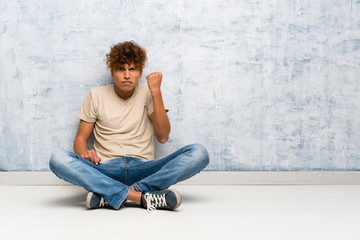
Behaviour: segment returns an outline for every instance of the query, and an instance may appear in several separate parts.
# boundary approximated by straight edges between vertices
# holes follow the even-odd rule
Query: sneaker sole
[[[86,199],[86,206],[88,209],[92,209],[90,205],[90,202],[93,195],[93,192],[88,192]]]
[[[177,191],[173,189],[168,189],[175,193],[177,201],[177,205],[171,210],[174,210],[176,209],[180,206],[181,202],[181,196]]]

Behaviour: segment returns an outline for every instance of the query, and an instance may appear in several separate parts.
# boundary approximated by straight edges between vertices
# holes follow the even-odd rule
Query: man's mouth
[[[123,81],[122,83],[125,85],[131,85],[133,83],[130,81]]]

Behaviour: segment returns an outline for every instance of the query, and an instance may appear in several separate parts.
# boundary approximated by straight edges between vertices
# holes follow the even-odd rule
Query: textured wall
[[[72,149],[72,143],[78,124],[76,113],[89,90],[93,87],[110,83],[111,79],[103,60],[111,45],[124,40],[134,40],[148,49],[149,61],[144,74],[161,70],[164,74],[163,87],[164,97],[170,110],[169,115],[172,125],[171,141],[158,147],[157,156],[161,156],[191,142],[200,142],[208,147],[211,157],[211,162],[207,169],[215,171],[251,170],[278,171],[348,170],[360,170],[360,1],[315,0],[239,1],[164,1],[129,1],[34,0],[24,1],[2,0],[0,4],[0,170],[48,170],[48,160],[52,152],[58,148]]]

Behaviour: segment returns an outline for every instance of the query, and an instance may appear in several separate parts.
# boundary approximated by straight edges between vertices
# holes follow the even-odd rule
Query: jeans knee
[[[59,150],[55,152],[54,152],[51,157],[49,163],[49,167],[52,172],[54,172],[54,170],[59,170],[60,168],[64,167],[66,161],[68,157],[68,152],[64,150]]]
[[[196,143],[189,146],[191,146],[192,147],[194,154],[195,159],[199,162],[204,169],[209,163],[209,154],[207,150],[202,144]]]

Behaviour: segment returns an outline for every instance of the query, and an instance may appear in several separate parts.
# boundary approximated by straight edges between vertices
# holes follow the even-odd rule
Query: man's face
[[[140,78],[141,78],[142,74],[138,68],[137,69],[133,63],[131,64],[126,64],[123,66],[119,68],[112,71],[112,76],[114,80],[115,84],[115,91],[119,94],[132,95],[134,92]]]

